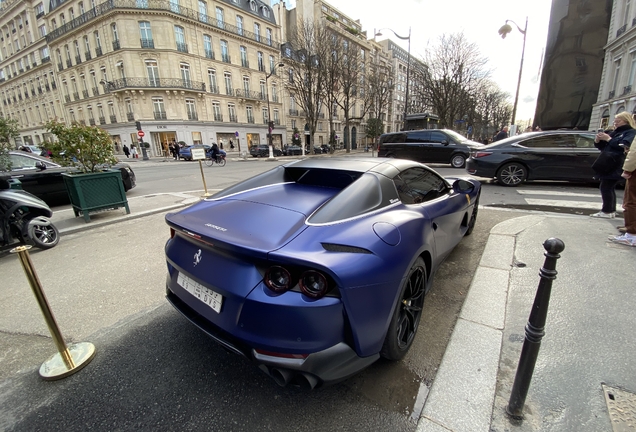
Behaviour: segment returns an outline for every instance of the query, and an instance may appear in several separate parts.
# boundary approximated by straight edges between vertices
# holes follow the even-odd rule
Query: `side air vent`
[[[343,245],[328,243],[321,243],[324,249],[331,252],[357,253],[366,254],[371,254],[372,252],[366,249],[362,248],[355,247]]]

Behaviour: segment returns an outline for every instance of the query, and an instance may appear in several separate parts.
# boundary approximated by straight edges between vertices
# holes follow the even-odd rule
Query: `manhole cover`
[[[631,432],[636,431],[636,394],[617,388],[602,384],[603,389],[611,423],[614,432]]]

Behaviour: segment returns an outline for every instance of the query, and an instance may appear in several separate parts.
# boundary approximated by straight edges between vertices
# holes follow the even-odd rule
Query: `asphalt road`
[[[36,373],[40,365],[55,350],[44,323],[36,333],[27,333],[16,327],[16,314],[32,314],[32,320],[41,320],[27,285],[0,293],[1,297],[23,296],[24,310],[3,311],[0,325],[0,429],[26,431],[68,429],[95,430],[246,430],[309,431],[335,430],[368,431],[413,431],[436,373],[492,227],[500,222],[525,213],[481,208],[475,231],[458,245],[439,270],[425,304],[419,331],[409,354],[400,362],[379,361],[357,375],[336,385],[308,392],[291,387],[281,388],[246,360],[225,351],[174,311],[163,298],[165,271],[162,246],[168,234],[162,213],[64,237],[53,254],[37,253],[32,257],[41,276],[64,335],[71,341],[90,341],[97,347],[98,355],[83,371],[61,381],[45,383]],[[134,165],[139,185],[128,196],[143,195],[160,191],[173,192],[201,190],[202,182],[198,163],[166,162],[164,167]],[[203,167],[208,187],[225,187],[277,162],[230,163],[225,167]],[[21,271],[12,256],[0,258],[0,274],[12,274]],[[499,198],[496,185],[486,185],[482,205]],[[556,187],[577,188],[565,185],[538,186],[544,195]],[[441,174],[463,174],[462,170],[440,167]],[[504,188],[503,194],[518,195],[514,189]],[[595,189],[587,187],[581,194],[595,193]]]

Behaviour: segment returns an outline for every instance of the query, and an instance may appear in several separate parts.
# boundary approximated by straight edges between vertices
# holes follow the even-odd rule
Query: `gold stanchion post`
[[[94,345],[88,342],[75,343],[67,347],[53,315],[30,257],[28,251],[32,247],[27,245],[14,248],[9,252],[18,254],[20,260],[27,278],[41,310],[58,351],[41,365],[39,372],[41,377],[46,380],[55,380],[67,377],[80,370],[90,362],[96,353]]]

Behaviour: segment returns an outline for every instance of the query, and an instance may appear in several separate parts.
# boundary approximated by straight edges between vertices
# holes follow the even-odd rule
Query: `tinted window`
[[[443,141],[445,141],[449,142],[448,137],[444,134],[440,132],[433,131],[431,134],[430,140],[431,142],[440,143]]]
[[[412,132],[408,132],[407,137],[407,141],[405,142],[429,142],[430,140],[430,132],[426,131],[414,131]]]
[[[25,156],[14,154],[10,154],[10,158],[12,167],[12,169],[35,168],[36,164],[39,160]]]
[[[403,172],[393,180],[401,200],[404,204],[417,204],[435,199],[448,192],[448,187],[445,181],[435,173],[422,168],[412,168]]]
[[[380,143],[396,143],[405,142],[406,139],[406,135],[402,133],[399,133],[395,134],[390,134],[384,135],[380,137]]]
[[[547,136],[542,136],[531,139],[524,141],[520,144],[526,147],[533,148],[571,148],[575,147],[574,136],[572,135],[549,135]]]
[[[575,137],[574,135],[575,144],[577,148],[594,148],[594,136],[590,135],[576,135]]]

